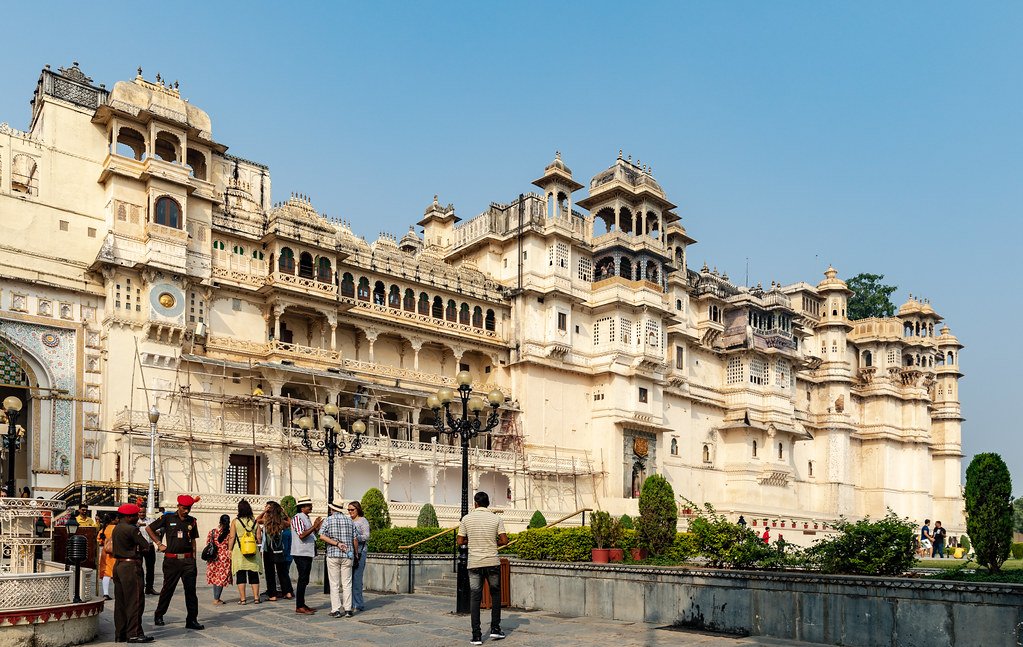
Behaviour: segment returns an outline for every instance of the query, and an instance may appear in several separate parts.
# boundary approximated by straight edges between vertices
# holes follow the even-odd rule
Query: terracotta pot
[[[809,525],[808,522],[804,522],[804,529],[807,529]]]
[[[752,526],[755,527],[758,525],[757,519],[756,521],[755,518],[752,522]]]
[[[814,523],[814,528],[815,530],[818,529],[818,523]]]
[[[648,550],[644,548],[630,548],[631,557],[633,561],[640,561],[648,557]]]
[[[609,558],[611,562],[624,562],[624,549],[618,548],[609,549]]]
[[[591,559],[593,563],[598,563],[605,564],[609,562],[609,557],[610,549],[593,548],[591,551]]]
[[[784,528],[786,527],[786,522],[782,521],[781,523],[781,527]]]
[[[777,522],[773,521],[772,520],[771,525],[772,527],[776,527],[777,526]]]

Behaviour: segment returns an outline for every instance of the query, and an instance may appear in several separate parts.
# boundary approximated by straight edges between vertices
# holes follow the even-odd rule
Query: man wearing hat
[[[114,621],[116,642],[141,643],[152,642],[153,638],[144,634],[142,630],[142,616],[144,609],[144,589],[142,563],[142,553],[151,550],[149,543],[144,540],[136,528],[141,508],[133,504],[124,504],[118,508],[119,521],[113,530],[111,540],[114,560],[113,574],[115,598]]]
[[[328,503],[328,509],[330,514],[322,526],[319,537],[326,543],[326,569],[330,584],[331,610],[330,616],[336,618],[353,616],[352,605],[352,571],[354,557],[359,551],[355,527],[350,517],[345,512],[348,505],[343,501],[339,503]]]
[[[309,515],[312,509],[312,500],[308,497],[301,497],[296,503],[297,511],[291,522],[292,530],[294,536],[291,547],[291,554],[298,570],[298,576],[295,588],[296,614],[314,614],[315,610],[305,605],[305,593],[309,581],[312,564],[315,554],[316,534],[324,521],[318,516],[315,521],[311,521]]]
[[[168,609],[179,579],[183,581],[187,614],[185,627],[196,630],[201,630],[205,627],[197,621],[198,601],[196,590],[197,567],[196,562],[196,541],[199,535],[196,519],[189,514],[192,506],[199,498],[181,494],[177,499],[177,510],[175,514],[162,516],[145,527],[157,550],[164,553],[163,571],[164,581],[154,619],[154,625],[161,626],[165,625],[163,617]],[[165,543],[159,538],[163,535]]]

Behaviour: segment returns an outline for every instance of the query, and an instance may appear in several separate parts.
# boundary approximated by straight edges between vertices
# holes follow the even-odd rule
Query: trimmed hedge
[[[363,496],[361,502],[364,514],[370,525],[371,531],[375,531],[381,529],[386,529],[391,527],[391,520],[387,503],[381,491],[376,488],[370,488]]]
[[[417,518],[417,527],[428,528],[437,528],[440,526],[434,506],[429,503],[425,503],[422,507]]]
[[[431,528],[393,527],[371,531],[368,547],[369,552],[376,553],[407,553],[407,550],[399,550],[399,546],[409,545],[425,539],[443,530],[437,527]],[[425,543],[413,549],[413,554],[452,554],[454,550],[454,529],[449,533]]]
[[[1011,552],[1013,559],[1023,559],[1023,543],[1013,543],[1011,547]]]
[[[515,547],[520,558],[530,560],[544,560],[568,562],[590,561],[592,550],[595,546],[593,535],[589,527],[556,528],[533,528],[520,533]]]

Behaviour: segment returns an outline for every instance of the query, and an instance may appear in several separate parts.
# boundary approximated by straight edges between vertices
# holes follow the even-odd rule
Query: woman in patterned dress
[[[214,604],[219,605],[226,604],[221,598],[224,588],[232,583],[231,556],[231,547],[228,541],[230,530],[230,515],[224,514],[220,516],[219,527],[211,529],[207,537],[207,543],[215,543],[217,547],[217,559],[207,563],[206,583],[213,586]]]

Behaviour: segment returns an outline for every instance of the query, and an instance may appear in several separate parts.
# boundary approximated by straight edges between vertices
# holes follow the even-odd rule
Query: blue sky
[[[708,263],[741,279],[748,259],[751,281],[817,282],[830,262],[846,278],[863,271],[885,274],[900,304],[910,294],[926,296],[967,347],[962,357],[965,454],[996,450],[1006,458],[1023,495],[1023,455],[1014,393],[1021,352],[1007,326],[1023,316],[1008,279],[1020,275],[1021,216],[1023,212],[1023,75],[1023,3],[742,2],[590,3],[529,2],[265,4],[251,3],[168,4],[163,10],[110,2],[97,12],[79,4],[47,5],[46,16],[8,7],[5,35],[5,66],[0,88],[0,120],[25,128],[38,69],[78,61],[86,72],[109,87],[143,67],[146,75],[180,80],[182,94],[211,114],[215,138],[236,154],[271,166],[275,199],[305,192],[320,211],[352,221],[355,231],[373,240],[380,231],[404,234],[436,193],[465,219],[527,190],[557,149],[582,183],[611,164],[620,148],[651,166],[698,244],[690,249],[690,264]]]

